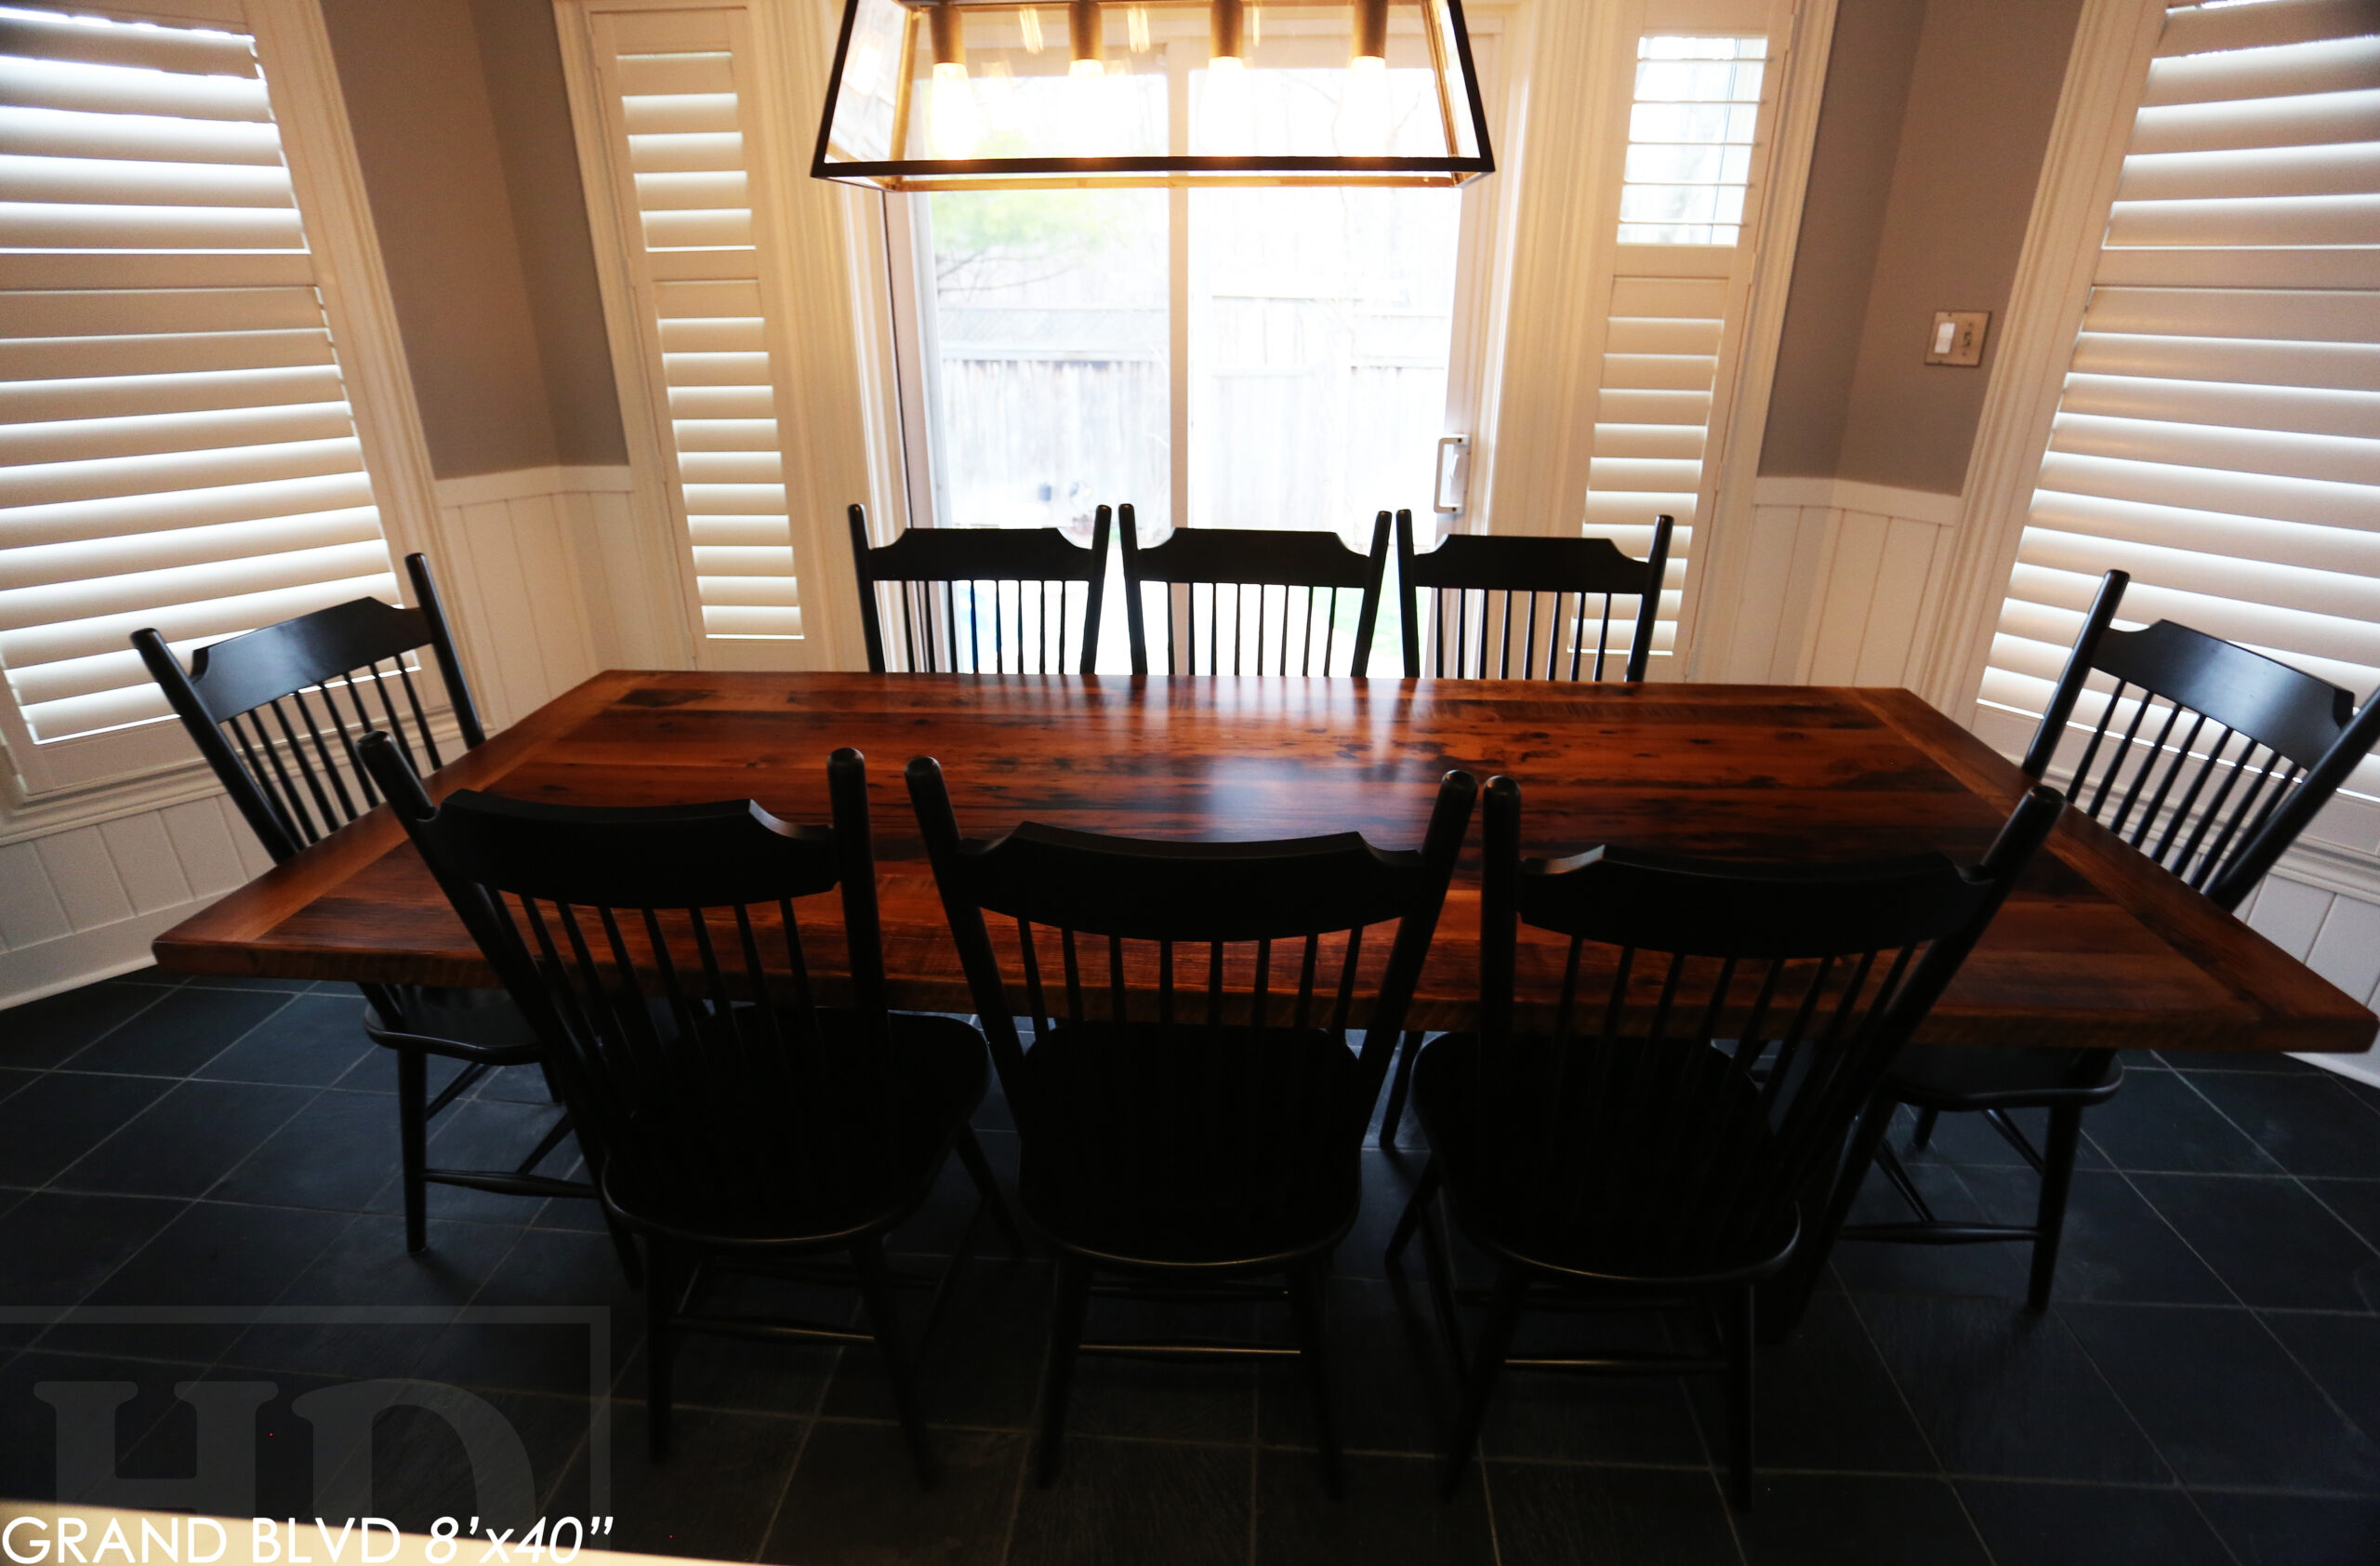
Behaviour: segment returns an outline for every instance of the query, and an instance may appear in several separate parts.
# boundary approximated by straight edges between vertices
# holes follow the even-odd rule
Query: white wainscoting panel
[[[198,797],[112,814],[86,805],[78,823],[45,829],[21,819],[0,819],[0,1008],[147,965],[153,937],[270,867],[270,859],[218,790],[203,773],[184,785]]]
[[[466,652],[483,723],[492,731],[506,726],[603,668],[640,663],[621,635],[624,603],[640,595],[615,591],[615,570],[633,567],[615,555],[628,539],[629,480],[627,468],[548,468],[441,481],[437,485],[442,536],[455,586],[441,589]]]
[[[2380,1008],[2380,874],[2334,852],[2317,856],[2302,853],[2287,856],[2240,910],[2242,918],[2269,940],[2370,1007]],[[2309,1055],[2303,1058],[2380,1086],[2380,1043],[2360,1055]]]
[[[627,469],[547,468],[439,482],[440,525],[446,559],[439,582],[487,729],[499,730],[604,667],[664,667],[652,599],[640,576]],[[146,965],[153,937],[270,867],[270,860],[203,766],[12,812],[0,805],[0,1009]]]
[[[1725,678],[1790,683],[1900,685],[1911,683],[1924,653],[1924,640],[1938,618],[1959,498],[1833,479],[1764,478],[1756,484],[1751,582],[1760,584],[1742,605]]]

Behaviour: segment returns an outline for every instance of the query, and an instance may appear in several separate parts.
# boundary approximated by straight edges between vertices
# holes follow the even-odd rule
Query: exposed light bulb
[[[1393,128],[1385,58],[1367,55],[1352,59],[1343,85],[1341,108],[1334,126],[1334,136],[1339,153],[1348,156],[1381,156],[1388,154]]]
[[[1098,0],[1071,0],[1068,7],[1071,56],[1070,75],[1087,76],[1086,65],[1098,66],[1104,60],[1104,23]]]
[[[1218,55],[1210,61],[1200,103],[1199,130],[1204,151],[1214,155],[1238,155],[1250,152],[1253,138],[1253,98],[1245,60],[1237,56]]]
[[[928,140],[935,158],[945,160],[962,160],[973,157],[985,135],[985,120],[964,62],[953,62],[933,65]]]
[[[1077,59],[1070,63],[1069,76],[1078,80],[1104,80],[1106,74],[1105,65],[1098,59]]]

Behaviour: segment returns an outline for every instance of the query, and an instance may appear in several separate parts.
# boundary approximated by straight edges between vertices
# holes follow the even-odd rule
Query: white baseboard
[[[1963,497],[1879,484],[1862,481],[1823,476],[1764,476],[1757,481],[1754,491],[1755,505],[1807,507],[1859,511],[1947,526],[1955,524],[1961,514]]]
[[[156,937],[218,899],[210,896],[0,954],[0,1011],[152,964],[151,946]]]
[[[2376,1087],[2380,1087],[2380,1052],[2368,1052],[2360,1055],[2306,1055],[2294,1057]]]
[[[631,469],[622,466],[550,466],[441,479],[434,484],[437,499],[443,509],[569,493],[628,493],[633,489]]]

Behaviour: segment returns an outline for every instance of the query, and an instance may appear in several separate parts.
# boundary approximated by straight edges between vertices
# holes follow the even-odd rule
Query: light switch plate
[[[1990,312],[1936,312],[1927,344],[1924,364],[1971,367],[1979,365],[1990,316]]]

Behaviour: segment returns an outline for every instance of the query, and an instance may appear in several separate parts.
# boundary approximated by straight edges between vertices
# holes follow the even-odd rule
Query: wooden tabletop
[[[1524,789],[1526,851],[1561,854],[1604,843],[1759,858],[1861,857],[1936,847],[1968,861],[1979,856],[2026,783],[2016,768],[1906,690],[1394,680],[1199,679],[609,671],[588,681],[436,776],[433,794],[467,786],[525,798],[616,805],[752,798],[786,819],[826,820],[826,757],[846,744],[867,756],[887,957],[896,1007],[972,1011],[914,825],[901,768],[920,753],[942,760],[964,832],[990,837],[1025,819],[1153,837],[1262,840],[1356,829],[1382,848],[1418,846],[1439,777],[1449,768],[1514,776]],[[2375,1036],[2371,1012],[2072,811],[1920,1035],[1939,1042],[2322,1052],[2360,1052]],[[484,987],[495,981],[393,820],[381,809],[172,930],[153,949],[168,968],[220,974]],[[1474,1014],[1478,906],[1475,826],[1416,1002],[1420,1026],[1462,1027]]]

